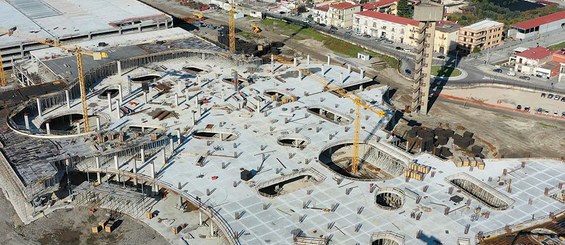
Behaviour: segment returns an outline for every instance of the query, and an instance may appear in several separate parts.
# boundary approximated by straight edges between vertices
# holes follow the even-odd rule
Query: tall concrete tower
[[[414,77],[414,83],[412,99],[412,111],[424,114],[428,114],[428,108],[431,78],[431,71],[434,42],[434,38],[436,22],[441,21],[443,17],[444,9],[443,5],[424,0],[419,4],[414,7],[414,12],[413,19],[420,21],[417,43]]]

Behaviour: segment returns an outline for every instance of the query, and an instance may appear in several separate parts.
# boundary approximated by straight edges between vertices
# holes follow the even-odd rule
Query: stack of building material
[[[458,167],[467,167],[471,166],[472,167],[476,167],[482,170],[485,168],[485,164],[482,158],[476,157],[466,157],[462,156],[464,157],[455,157],[453,160],[453,161],[457,168]]]
[[[413,163],[409,164],[407,169],[404,170],[404,176],[408,179],[412,178],[421,181],[423,181],[426,174],[430,172],[431,168],[432,167],[421,164],[416,163]]]

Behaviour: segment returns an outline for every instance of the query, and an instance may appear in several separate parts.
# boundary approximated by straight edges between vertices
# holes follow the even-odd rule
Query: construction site
[[[16,26],[0,26],[0,42],[9,39],[26,40],[46,48],[26,51],[24,60],[10,59],[10,86],[20,88],[3,92],[3,125],[0,135],[0,187],[24,225],[40,222],[61,210],[76,209],[91,213],[85,232],[96,236],[131,229],[121,224],[132,219],[152,230],[170,244],[366,244],[388,245],[417,244],[508,244],[506,237],[519,233],[523,242],[562,244],[565,218],[565,164],[561,159],[528,158],[486,158],[471,132],[456,131],[443,127],[432,129],[423,127],[401,128],[395,115],[397,109],[386,101],[390,87],[378,83],[361,68],[337,62],[329,56],[324,61],[307,55],[288,57],[272,54],[257,56],[236,54],[232,5],[228,51],[165,20],[154,21],[155,29],[145,32],[140,23],[131,24],[138,30],[124,35],[120,32],[97,38],[79,38],[70,43],[56,41],[62,34],[47,38]],[[427,112],[427,98],[426,69],[417,73],[415,93],[415,107]],[[422,24],[433,31],[434,19],[422,19]],[[152,16],[169,16],[154,9]],[[0,4],[15,6],[13,2],[0,0]],[[426,68],[423,57],[419,65]],[[103,216],[95,210],[106,210]]]

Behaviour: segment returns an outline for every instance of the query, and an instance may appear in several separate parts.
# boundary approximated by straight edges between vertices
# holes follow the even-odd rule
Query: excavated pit
[[[514,200],[483,182],[465,173],[461,173],[447,178],[448,182],[456,187],[461,189],[465,193],[471,197],[493,209],[502,210],[508,209],[514,202]]]
[[[282,195],[296,191],[307,187],[312,186],[324,180],[325,176],[313,169],[306,169],[287,175],[283,176],[258,184],[256,188],[259,194],[268,197],[274,197]]]
[[[310,142],[311,141],[307,138],[299,137],[286,136],[282,136],[277,139],[277,143],[282,146],[286,146],[293,147],[301,149],[305,148]]]
[[[183,71],[184,71],[190,74],[206,74],[210,72],[206,70],[198,67],[192,66],[186,66],[188,67],[183,67]]]
[[[377,193],[375,197],[377,206],[383,209],[388,210],[395,210],[401,207],[404,203],[404,193],[402,190],[395,188],[386,188],[388,189],[383,189],[378,192]]]
[[[105,90],[101,92],[98,96],[99,99],[107,99],[108,95],[108,93],[110,94],[110,98],[113,98],[119,95],[119,90],[117,89],[105,89]]]
[[[238,138],[240,134],[233,132],[225,132],[205,130],[197,130],[193,132],[193,137],[197,139],[201,139],[219,141],[232,141]]]
[[[310,107],[306,110],[310,113],[326,120],[333,123],[340,125],[347,125],[352,123],[353,119],[350,117],[341,113],[328,108],[318,107]]]
[[[352,174],[351,164],[353,152],[353,143],[347,142],[345,143],[340,143],[327,147],[320,153],[319,158],[320,163],[336,173],[345,177],[355,178],[361,180],[388,180],[400,176],[403,172],[406,166],[406,164],[382,150],[373,145],[365,143],[359,143],[359,157],[358,170],[356,174]]]

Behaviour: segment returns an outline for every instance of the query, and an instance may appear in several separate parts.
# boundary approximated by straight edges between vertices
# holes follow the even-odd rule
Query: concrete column
[[[77,122],[76,124],[77,130],[77,134],[80,134],[81,132],[80,126],[80,122]]]
[[[197,125],[196,124],[196,111],[192,111],[192,118],[193,126]]]
[[[99,185],[101,182],[101,175],[99,170],[100,168],[100,164],[99,157],[95,157],[95,161],[97,170],[97,181]]]
[[[331,56],[329,55],[327,55],[327,65],[330,65],[331,61]]]
[[[274,59],[274,55],[271,55],[271,73],[274,73],[275,66]]]
[[[199,208],[199,224],[201,227],[203,223],[202,212]]]
[[[50,125],[49,121],[48,123],[47,121],[45,125],[46,127],[46,132],[49,136],[51,134]]]
[[[296,57],[294,57],[293,62],[294,66],[298,66],[298,62]]]
[[[182,139],[181,138],[181,133],[180,129],[178,129],[176,130],[177,136],[177,144],[181,144],[180,143]]]
[[[179,104],[179,100],[178,95],[176,92],[174,95],[175,102],[175,106],[178,106]]]
[[[343,72],[340,72],[339,81],[343,83],[344,81],[343,76]]]
[[[118,119],[122,118],[121,117],[120,102],[116,100],[116,108],[117,106],[116,111]]]
[[[69,109],[71,108],[70,101],[70,94],[69,90],[65,90],[66,100],[67,108]]]
[[[114,157],[114,163],[116,170],[119,170],[119,166],[118,157],[117,155],[114,155],[113,159]]]
[[[310,55],[307,55],[307,63],[306,61],[307,65],[310,65]]]
[[[26,114],[24,114],[24,118],[25,124],[27,130],[30,130],[30,125],[29,116],[26,112]]]
[[[144,152],[145,153],[143,148],[142,147],[140,151],[141,161],[141,162],[142,167],[145,163],[145,156]]]
[[[364,70],[362,69],[360,69],[360,76],[362,80],[364,77]]]
[[[154,161],[152,161],[150,167],[151,165],[151,172],[150,174],[152,175],[150,175],[152,179],[155,179],[155,165]]]
[[[117,63],[117,68],[118,76],[122,76],[121,61],[118,60]]]
[[[38,115],[41,116],[42,116],[42,111],[41,102],[39,98],[36,98],[36,100],[38,111]]]
[[[118,86],[119,96],[119,100],[120,104],[123,103],[123,95],[122,86],[120,83]]]
[[[349,64],[347,64],[347,66],[348,76],[351,72],[351,65]]]
[[[204,52],[203,54],[202,52],[201,56],[202,60],[205,60],[206,57]]]
[[[98,117],[96,117],[96,121],[97,131],[100,131],[101,127],[100,122],[100,118]]]
[[[110,114],[112,110],[111,97],[109,91],[107,94],[108,110]]]
[[[136,174],[137,174],[137,161],[138,160],[134,159],[133,164],[133,173]],[[135,177],[134,179],[134,183],[137,187],[138,182],[137,181],[137,177]]]
[[[214,237],[214,224],[211,218],[210,221],[210,236],[213,237]]]
[[[174,145],[174,141],[172,137],[170,138],[169,139],[169,144],[170,146],[171,156],[174,152],[175,147]]]

